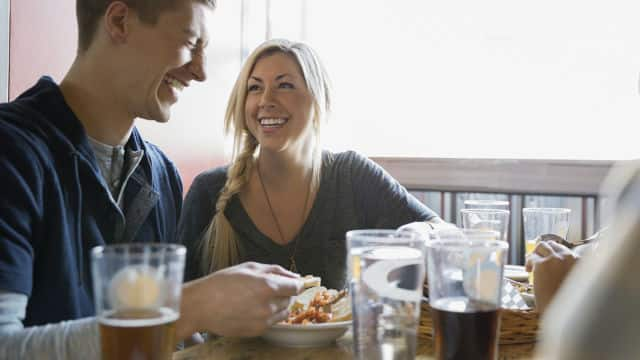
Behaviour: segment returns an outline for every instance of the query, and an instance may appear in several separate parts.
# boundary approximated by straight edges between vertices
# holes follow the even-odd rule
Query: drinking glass
[[[178,318],[186,250],[184,246],[171,244],[144,244],[140,243],[100,246],[92,249],[91,262],[95,303],[100,332],[102,360],[126,359],[171,359],[176,344],[175,333]]]
[[[496,232],[464,231],[437,231],[427,243],[427,258],[429,282],[429,300],[433,325],[434,346],[437,360],[460,359],[472,359],[476,360],[497,359],[497,343],[500,324],[500,306],[503,271],[507,257],[508,243],[501,240],[494,240]]]
[[[523,208],[524,239],[525,243],[525,254],[528,255],[533,251],[541,235],[552,234],[559,236],[567,240],[570,222],[569,221],[571,210],[564,208]],[[534,283],[533,272],[529,277],[529,282]]]
[[[414,359],[416,352],[417,330],[420,312],[420,304],[425,275],[424,247],[425,238],[418,234],[410,232],[398,232],[394,230],[355,230],[347,232],[348,258],[353,318],[354,351],[357,359]]]
[[[473,209],[460,209],[462,226],[464,229],[479,230],[494,231],[499,233],[499,240],[507,240],[508,229],[510,212],[508,210],[494,209],[475,208]]]
[[[498,200],[474,199],[464,200],[464,207],[467,209],[498,209],[509,210],[509,201]]]

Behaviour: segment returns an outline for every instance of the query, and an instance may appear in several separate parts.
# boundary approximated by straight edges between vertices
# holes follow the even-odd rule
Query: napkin
[[[527,310],[531,309],[527,304],[523,298],[518,290],[508,281],[503,279],[502,297],[501,302],[501,307],[506,309],[515,310]]]

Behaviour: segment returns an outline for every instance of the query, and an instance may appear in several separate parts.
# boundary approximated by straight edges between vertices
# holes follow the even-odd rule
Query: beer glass
[[[425,240],[421,235],[411,232],[398,232],[394,230],[356,230],[347,232],[349,283],[352,301],[354,350],[356,358],[369,360],[384,359],[413,359],[416,354],[417,331],[420,313],[420,304],[425,275],[424,246]]]
[[[556,235],[566,240],[568,235],[570,221],[569,217],[572,210],[564,208],[523,208],[523,220],[525,248],[525,254],[528,255],[533,251],[541,235],[550,234]],[[532,272],[529,277],[529,282],[532,284],[534,280]]]
[[[510,212],[508,210],[496,209],[489,209],[476,208],[472,209],[460,209],[462,226],[465,229],[489,231],[496,231],[499,235],[499,240],[507,240],[508,229]]]
[[[495,232],[442,230],[434,233],[427,243],[427,262],[429,281],[429,300],[433,325],[434,346],[437,360],[460,360],[467,359],[480,360],[497,359],[497,345],[500,323],[500,310],[503,270],[507,258],[508,242],[495,239]]]
[[[171,244],[136,243],[101,246],[92,249],[91,260],[95,304],[100,332],[102,360],[139,359],[171,359],[176,344],[175,333],[179,310],[186,250],[184,246]]]

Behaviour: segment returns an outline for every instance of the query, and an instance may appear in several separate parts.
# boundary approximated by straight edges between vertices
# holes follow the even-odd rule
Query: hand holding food
[[[304,325],[351,320],[351,309],[348,294],[346,290],[337,291],[320,286],[321,281],[320,277],[304,276],[306,290],[295,298],[292,304],[289,308],[289,315],[287,319],[284,323],[289,324],[300,324]]]
[[[536,303],[539,312],[543,313],[547,306],[552,300],[564,280],[579,258],[573,251],[564,246],[552,241],[538,243],[532,253],[528,256],[526,265],[527,271],[533,271],[535,279],[534,288]]]
[[[183,338],[197,331],[206,331],[225,336],[254,336],[262,334],[267,328],[287,318],[291,297],[299,293],[303,287],[303,283],[298,276],[276,265],[267,265],[249,262],[224,269],[203,278],[192,281],[184,285],[181,312],[181,320],[187,324],[195,324],[195,328],[187,328],[183,330]]]

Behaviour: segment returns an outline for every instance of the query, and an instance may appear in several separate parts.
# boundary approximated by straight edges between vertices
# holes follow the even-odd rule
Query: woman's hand
[[[560,286],[579,258],[577,254],[568,248],[562,245],[552,241],[545,241],[537,244],[532,253],[527,257],[526,266],[526,270],[534,273],[534,291],[536,302],[536,306],[539,312],[543,313],[555,295]]]

